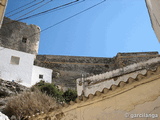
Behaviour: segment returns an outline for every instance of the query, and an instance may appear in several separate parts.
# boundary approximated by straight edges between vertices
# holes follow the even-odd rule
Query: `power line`
[[[87,8],[82,11],[75,14],[65,19],[50,26],[44,29],[39,32],[35,33],[34,34],[29,37],[31,37],[35,35],[43,32],[51,28],[64,22],[74,17],[76,17],[76,16],[81,14],[99,5],[105,2],[107,0],[104,0],[92,6]]]
[[[44,14],[48,12],[52,12],[51,11],[53,12],[53,10],[59,10],[64,8],[69,7],[71,6],[85,1],[85,0],[78,2],[80,0],[75,0],[75,1],[67,3],[63,5],[56,7],[53,8],[39,13],[29,16],[28,17],[19,19],[15,21],[9,22],[2,25],[4,25],[13,23],[24,20],[34,17],[40,15]],[[77,2],[77,3],[76,4],[76,2]]]
[[[72,18],[77,16],[78,15],[83,13],[99,5],[105,2],[107,0],[104,0],[92,6],[87,8],[88,9],[84,9],[84,10],[73,15],[59,22],[48,27],[44,29],[39,32],[35,33],[28,37],[29,38],[41,33],[53,27],[66,21]],[[19,21],[14,21],[17,22]],[[16,43],[15,42],[15,44],[16,44]]]
[[[34,0],[31,2],[26,4],[15,9],[11,11],[6,13],[6,15],[18,10],[19,9],[23,8],[23,7],[27,6],[32,3],[36,1]]]
[[[50,26],[40,31],[42,32],[47,30],[53,27],[66,21],[74,17],[76,17],[76,16],[81,14],[99,5],[105,2],[107,0],[104,0],[100,2],[84,10],[73,15],[59,22],[57,22],[57,23]]]
[[[22,12],[26,10],[39,4],[45,1],[43,0],[30,6],[15,13],[8,16],[6,17],[10,17]]]
[[[38,13],[24,18],[16,20],[19,21],[26,20],[27,19],[38,16],[44,14],[48,13],[49,12],[53,12],[55,10],[59,10],[63,8],[70,7],[68,6],[74,5],[85,1],[86,0],[78,1],[80,0],[76,0],[74,1],[69,3],[56,7],[49,9],[45,11],[41,12]],[[78,2],[79,3],[77,3],[77,2]]]
[[[51,0],[47,2],[36,8],[22,15],[15,19],[15,20],[24,16],[35,11],[36,10],[44,6],[53,1],[54,0]]]

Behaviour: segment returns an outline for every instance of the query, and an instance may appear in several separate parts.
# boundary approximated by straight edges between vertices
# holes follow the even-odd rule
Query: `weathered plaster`
[[[153,114],[160,114],[160,86],[159,88],[160,81],[160,77],[159,70],[158,70],[151,75],[149,74],[144,76],[144,78],[134,82],[131,84],[127,84],[123,87],[119,87],[115,90],[110,91],[106,94],[102,94],[98,96],[94,96],[93,98],[89,98],[83,101],[76,103],[73,104],[68,107],[64,107],[61,109],[59,109],[59,112],[54,111],[49,113],[44,114],[42,117],[42,115],[31,119],[37,119],[39,118],[41,120],[45,117],[56,120],[117,120],[127,120],[132,118],[125,117],[126,113],[131,115],[132,114],[140,114],[144,113],[148,114],[152,113]],[[151,118],[133,118],[136,120],[151,120]],[[58,119],[56,117],[56,115],[62,116]],[[154,119],[158,120],[159,118]]]
[[[83,92],[85,96],[88,96],[90,94],[95,94],[96,91],[100,91],[100,92],[105,88],[106,88],[110,89],[112,85],[118,85],[121,81],[125,82],[129,79],[127,78],[136,78],[138,74],[142,74],[143,75],[147,72],[145,68],[150,65],[156,63],[160,61],[160,57],[156,57],[158,58],[153,58],[144,62],[134,63],[136,64],[129,65],[125,67],[111,71],[101,74],[85,78],[81,78],[77,79],[77,92],[79,97]],[[116,79],[114,78],[117,77]],[[78,84],[81,83],[83,84]]]

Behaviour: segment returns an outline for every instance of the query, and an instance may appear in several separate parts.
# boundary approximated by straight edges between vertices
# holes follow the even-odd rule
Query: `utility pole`
[[[4,16],[7,5],[8,0],[0,0],[0,28],[1,28]]]

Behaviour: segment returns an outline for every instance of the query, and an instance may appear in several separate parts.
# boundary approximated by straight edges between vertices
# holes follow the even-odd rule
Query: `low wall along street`
[[[30,116],[26,116],[29,120],[33,120],[37,119],[41,120],[45,119],[62,120],[126,120],[134,118],[134,120],[150,120],[154,119],[158,120],[160,116],[160,86],[159,88],[160,80],[160,67],[159,67],[152,71],[145,70],[147,71],[144,75],[139,74],[135,79],[133,77],[132,83],[129,78],[126,82],[122,82],[124,83],[119,85],[110,89],[105,89],[101,92],[96,92],[95,94],[91,94],[87,97],[77,98],[75,102],[70,102],[69,106],[65,104],[64,107],[60,107],[47,113],[41,113]]]

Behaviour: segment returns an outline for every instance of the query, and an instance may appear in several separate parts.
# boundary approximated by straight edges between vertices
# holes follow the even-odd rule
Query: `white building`
[[[21,84],[29,87],[33,85],[41,80],[43,80],[47,82],[51,83],[52,79],[52,70],[50,69],[40,67],[33,65],[35,57],[35,55],[23,52],[10,49],[2,47],[0,47],[0,78],[6,80],[18,82]]]
[[[159,41],[160,43],[160,0],[145,0],[146,2],[146,3],[150,17],[152,26],[154,30]]]

